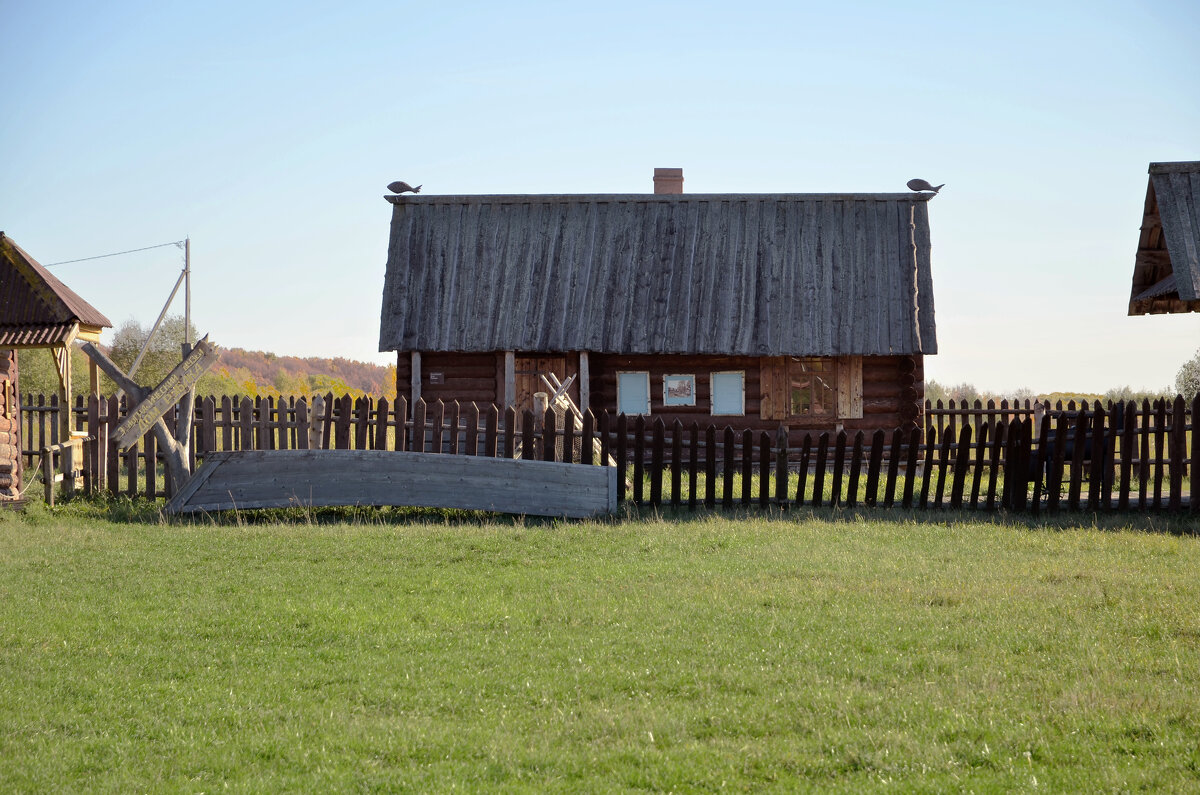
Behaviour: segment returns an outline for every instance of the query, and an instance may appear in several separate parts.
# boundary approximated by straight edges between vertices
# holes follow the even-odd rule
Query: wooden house
[[[1128,315],[1196,312],[1200,310],[1200,161],[1151,163],[1143,217],[1135,263]]]
[[[71,405],[71,371],[70,348],[75,339],[97,341],[102,328],[111,327],[111,322],[20,248],[11,238],[0,232],[0,503],[18,504],[22,488],[18,351],[24,349],[49,348],[53,354],[60,380],[59,405]],[[70,411],[61,411],[60,416],[59,439],[65,441],[71,434]],[[93,370],[93,385],[97,377]]]
[[[397,392],[409,399],[474,401],[528,408],[550,372],[563,381],[574,376],[570,394],[581,408],[775,431],[782,423],[793,430],[918,428],[923,401],[923,356],[936,353],[927,202],[933,194],[683,194],[681,169],[655,169],[655,193],[624,195],[395,195],[381,316],[380,351],[397,351]]]

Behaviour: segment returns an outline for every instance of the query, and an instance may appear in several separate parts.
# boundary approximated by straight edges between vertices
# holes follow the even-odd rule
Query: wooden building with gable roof
[[[393,211],[381,316],[380,351],[397,351],[397,393],[410,399],[471,401],[529,408],[536,391],[548,391],[540,376],[575,377],[570,394],[581,408],[768,430],[885,429],[916,426],[923,406],[923,356],[937,353],[926,193],[772,194],[683,194],[681,169],[655,169],[655,194],[585,195],[388,195]]]
[[[1200,310],[1200,161],[1151,163],[1143,217],[1136,256],[1128,315],[1196,312]]]
[[[49,347],[53,353],[60,381],[60,405],[71,405],[71,371],[70,348],[75,340],[98,341],[101,330],[112,325],[107,318],[64,284],[17,245],[11,238],[0,232],[0,502],[15,502],[22,490],[19,387],[17,350]],[[65,440],[70,436],[70,411],[60,411],[60,439]]]

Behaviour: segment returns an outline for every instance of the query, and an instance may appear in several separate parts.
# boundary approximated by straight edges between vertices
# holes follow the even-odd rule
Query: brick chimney
[[[683,168],[654,168],[654,194],[683,194]]]

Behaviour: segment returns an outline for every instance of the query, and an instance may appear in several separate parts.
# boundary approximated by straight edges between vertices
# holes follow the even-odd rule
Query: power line
[[[167,243],[129,250],[66,261],[62,261],[45,265],[44,267],[53,267],[59,265],[68,264],[133,253],[154,249],[170,246],[183,247],[186,241],[175,241]]]

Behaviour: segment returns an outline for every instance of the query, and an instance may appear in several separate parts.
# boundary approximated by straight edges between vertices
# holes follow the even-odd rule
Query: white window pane
[[[744,415],[744,372],[738,372],[712,373],[711,391],[712,395],[712,414],[717,415]]]
[[[633,372],[629,373],[618,373],[618,412],[631,415],[644,414],[649,414],[649,376],[647,372]]]

